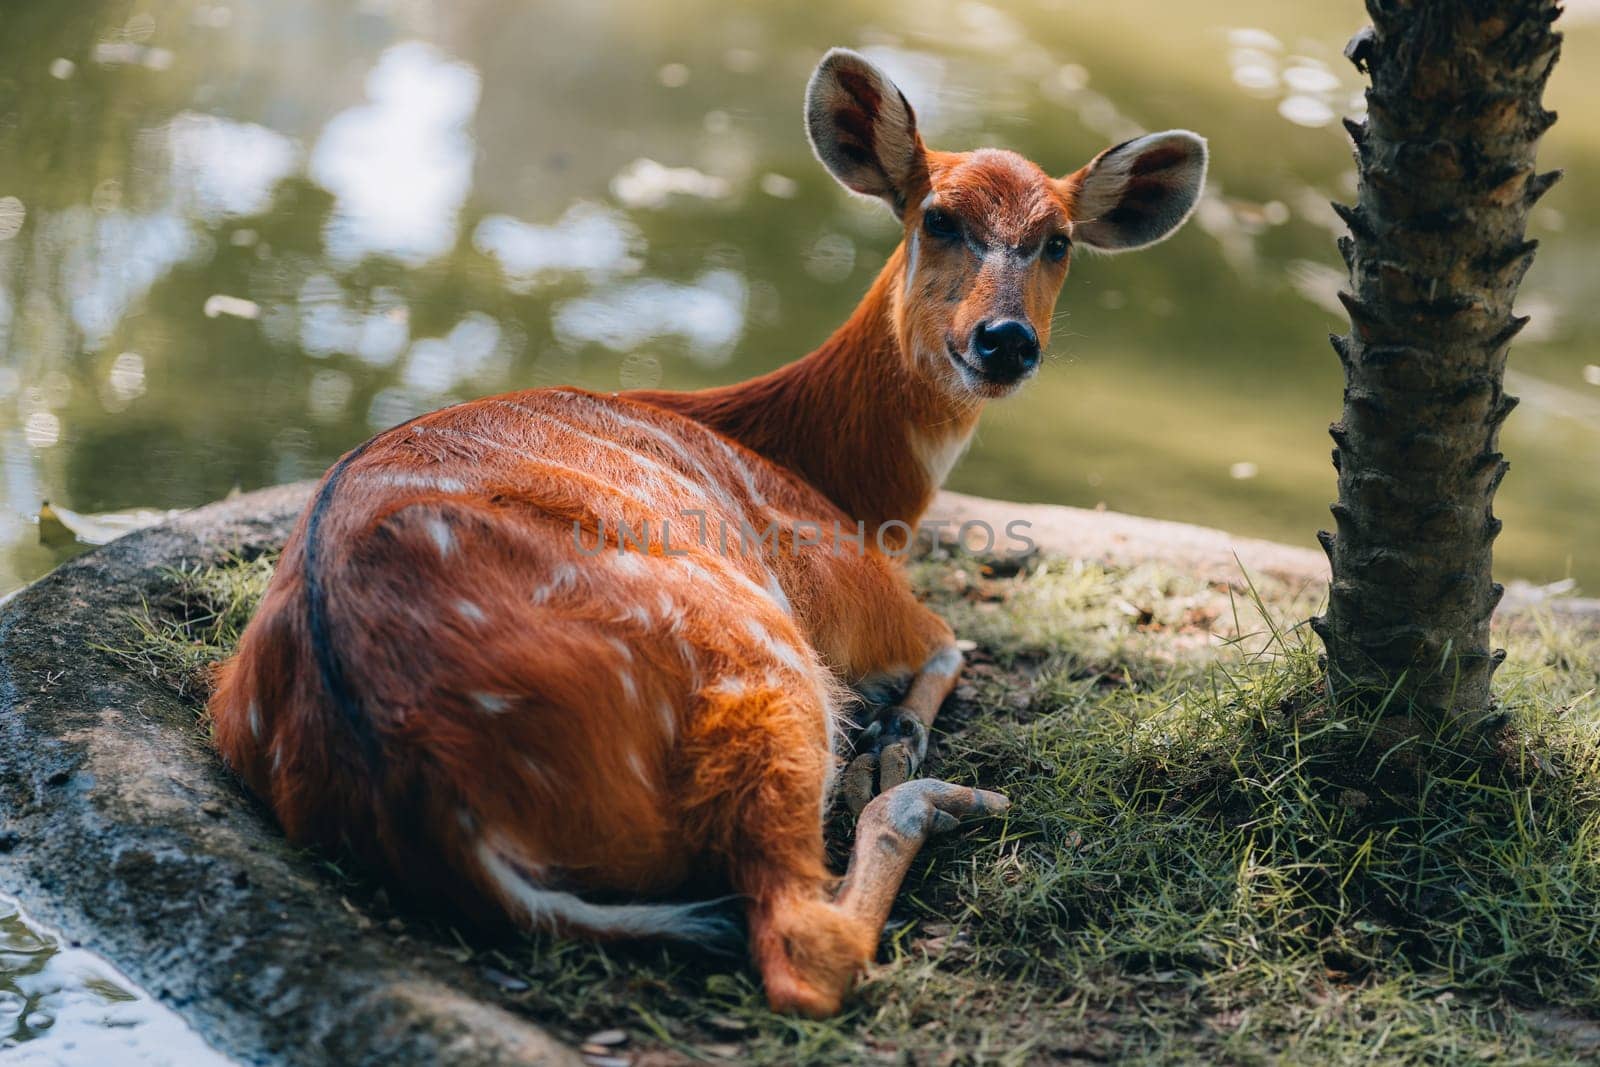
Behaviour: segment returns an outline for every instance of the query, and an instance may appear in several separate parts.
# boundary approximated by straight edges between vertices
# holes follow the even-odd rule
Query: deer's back
[[[418,890],[463,896],[442,872],[474,868],[468,857],[449,855],[470,841],[498,840],[531,865],[583,872],[584,888],[648,891],[683,881],[698,845],[685,839],[683,806],[694,801],[678,754],[695,730],[705,694],[764,685],[832,707],[831,684],[806,630],[804,556],[741,543],[741,529],[844,518],[805,484],[686,418],[629,401],[571,390],[540,390],[495,397],[433,413],[375,438],[335,467],[287,547],[268,595],[220,679],[212,710],[218,747],[299,841],[351,846],[375,862],[416,873]],[[825,714],[795,721],[785,743],[830,758],[832,720]],[[623,855],[603,844],[624,839],[639,843]]]

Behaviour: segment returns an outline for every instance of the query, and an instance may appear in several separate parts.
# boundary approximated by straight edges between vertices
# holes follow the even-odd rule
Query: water
[[[1144,127],[1191,126],[1212,138],[1212,190],[1188,230],[1155,251],[1076,264],[1049,365],[1022,396],[994,408],[953,486],[997,495],[1156,514],[1309,545],[1334,491],[1324,427],[1339,411],[1339,371],[1322,335],[1340,327],[1331,196],[1348,197],[1354,174],[1336,116],[1359,111],[1359,78],[1338,53],[1363,16],[1356,0],[1325,4],[1035,1],[992,6],[970,0],[740,4],[724,0],[622,0],[585,4],[422,0],[51,3],[10,3],[0,41],[0,494],[0,591],[36,576],[60,558],[40,547],[30,517],[44,498],[79,511],[196,505],[230,491],[313,475],[375,429],[451,400],[534,383],[691,386],[745,377],[800,355],[843,319],[897,238],[885,211],[845,196],[809,156],[798,114],[805,74],[826,45],[865,47],[901,81],[935,146],[1007,145],[1065,173],[1105,144]],[[1514,388],[1526,398],[1505,435],[1513,470],[1501,494],[1500,575],[1600,587],[1600,562],[1584,550],[1600,532],[1600,266],[1592,255],[1600,204],[1583,194],[1600,170],[1600,1],[1577,0],[1549,101],[1563,116],[1544,144],[1543,163],[1569,171],[1532,220],[1543,246],[1522,297],[1535,322],[1513,355]]]
[[[88,951],[64,944],[59,936],[28,917],[12,899],[0,893],[0,1061],[11,1067],[55,1067],[62,1064],[128,1067],[224,1067],[231,1062],[213,1051],[176,1015],[152,999],[106,961]]]
[[[834,43],[864,48],[900,81],[935,147],[1011,146],[1062,174],[1140,128],[1192,127],[1212,139],[1212,185],[1193,223],[1160,249],[1075,264],[1048,366],[1019,397],[993,408],[952,486],[991,495],[1155,514],[1308,545],[1335,491],[1324,427],[1340,410],[1339,368],[1322,336],[1343,327],[1330,197],[1350,198],[1354,174],[1337,116],[1360,112],[1359,80],[1339,51],[1364,18],[1358,0],[1321,3],[1040,0],[993,5],[969,0],[804,1],[648,0],[541,4],[520,0],[11,1],[0,38],[0,593],[41,574],[62,557],[41,545],[32,518],[43,499],[79,511],[196,506],[230,491],[316,475],[347,447],[414,412],[506,388],[571,381],[593,388],[702,385],[750,376],[802,354],[845,318],[898,237],[882,207],[849,199],[809,156],[800,119],[801,87],[819,54]],[[1599,588],[1600,424],[1600,201],[1587,195],[1600,173],[1600,0],[1568,0],[1566,49],[1546,102],[1562,113],[1541,158],[1569,173],[1532,219],[1542,247],[1521,299],[1535,322],[1516,345],[1512,388],[1525,398],[1503,437],[1513,468],[1500,494],[1499,575]]]

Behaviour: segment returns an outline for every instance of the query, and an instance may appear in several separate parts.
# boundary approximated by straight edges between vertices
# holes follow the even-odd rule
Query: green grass
[[[211,668],[230,654],[269,584],[276,561],[276,554],[245,559],[230,557],[219,563],[167,569],[168,593],[153,603],[147,601],[128,614],[129,632],[125,643],[100,649],[113,655],[134,671],[162,682],[184,697],[203,701],[209,692]]]
[[[1040,561],[1011,576],[966,558],[915,564],[916,586],[978,648],[942,723],[929,774],[1007,791],[1014,805],[1003,824],[977,826],[929,846],[912,871],[885,939],[880,964],[841,1017],[824,1023],[783,1019],[766,1012],[757,978],[743,960],[654,945],[600,947],[542,937],[468,942],[423,920],[393,914],[380,894],[343,880],[363,913],[485,970],[506,1001],[570,1038],[620,1026],[652,1063],[699,1059],[763,1063],[911,1062],[937,1064],[1111,1059],[1119,1062],[1582,1063],[1600,1050],[1600,679],[1600,635],[1534,618],[1509,629],[1499,695],[1509,722],[1496,760],[1472,765],[1450,758],[1442,740],[1409,737],[1398,748],[1348,724],[1322,697],[1316,647],[1298,623],[1316,606],[1308,593],[1265,583],[1240,590],[1209,586],[1153,566],[1115,572],[1072,561]],[[235,637],[268,566],[261,562],[174,573],[173,596],[139,617],[124,658],[196,697],[195,680]],[[842,848],[849,822],[835,821]]]

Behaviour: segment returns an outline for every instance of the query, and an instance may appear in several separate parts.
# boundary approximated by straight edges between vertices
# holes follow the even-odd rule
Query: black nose
[[[1027,323],[1015,319],[980,323],[974,332],[974,347],[981,359],[985,376],[1001,382],[1015,381],[1035,368],[1039,362],[1040,350],[1036,331]]]

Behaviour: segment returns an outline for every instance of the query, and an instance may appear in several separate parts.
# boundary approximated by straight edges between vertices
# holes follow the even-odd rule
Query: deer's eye
[[[1044,254],[1050,260],[1060,262],[1066,255],[1070,246],[1070,242],[1066,236],[1058,234],[1047,239],[1044,245]]]
[[[930,236],[941,239],[953,239],[959,235],[959,225],[954,216],[947,212],[933,207],[924,213],[924,228]]]

